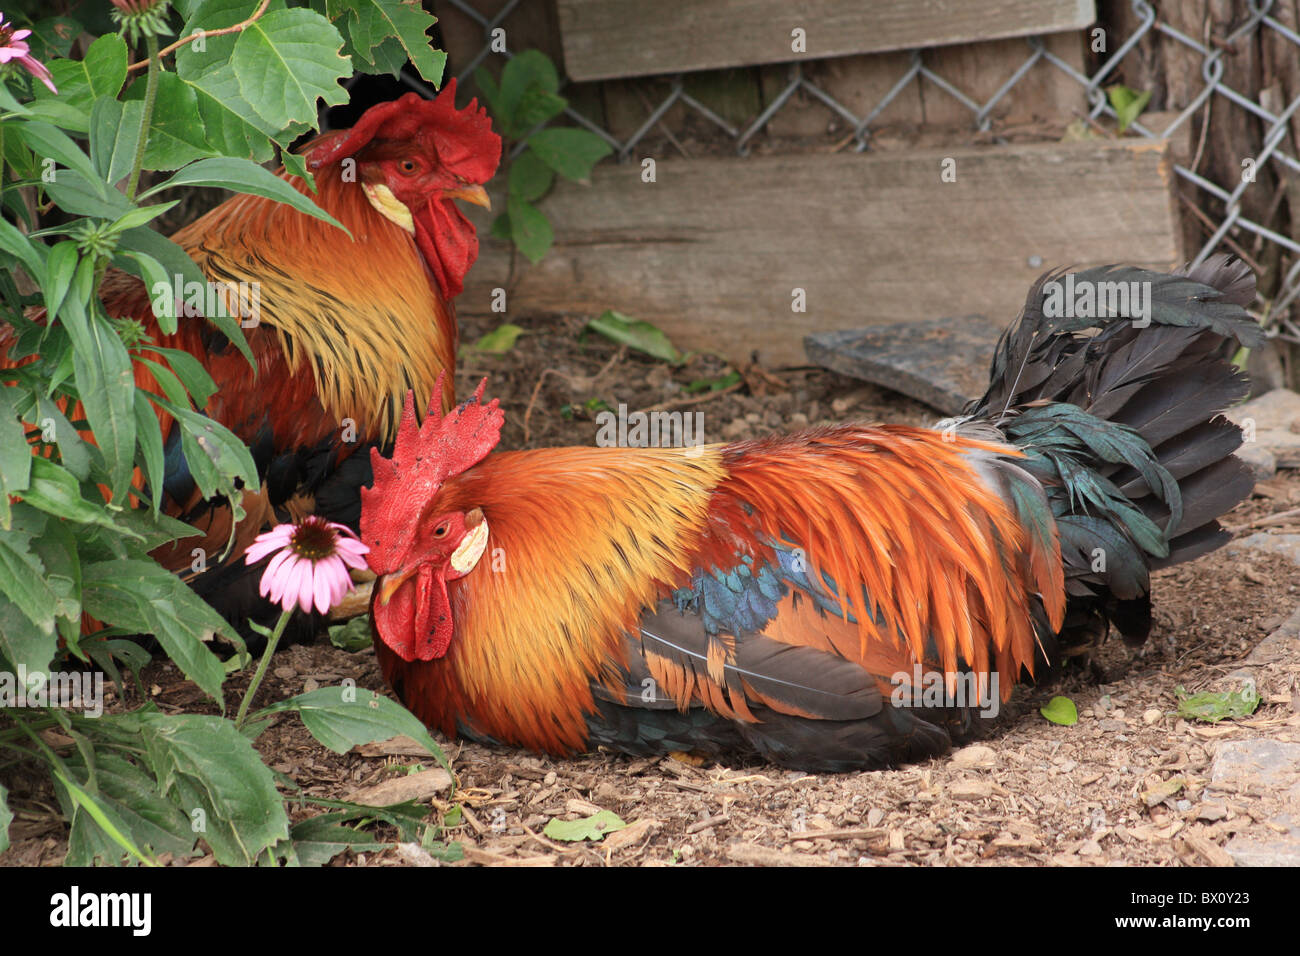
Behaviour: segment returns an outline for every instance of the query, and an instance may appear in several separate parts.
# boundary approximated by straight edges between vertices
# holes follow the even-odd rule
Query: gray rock
[[[1247,418],[1253,420],[1255,429],[1259,431],[1269,430],[1292,431],[1295,425],[1300,422],[1300,395],[1288,389],[1278,388],[1233,408],[1224,414],[1238,425],[1243,425]]]
[[[1234,789],[1251,784],[1261,785],[1277,795],[1300,804],[1300,744],[1259,738],[1249,740],[1225,742],[1218,746],[1211,769],[1210,790],[1231,784]],[[1300,826],[1291,816],[1279,815],[1272,821],[1287,828],[1287,832],[1263,838],[1238,834],[1224,848],[1238,865],[1257,866],[1300,866]]]
[[[1285,556],[1300,565],[1300,534],[1271,534],[1263,532],[1258,532],[1245,538],[1234,541],[1228,546],[1229,552],[1238,552],[1244,549]]]
[[[1256,443],[1242,445],[1234,454],[1248,464],[1256,481],[1265,481],[1275,476],[1278,467],[1276,458],[1271,450]]]

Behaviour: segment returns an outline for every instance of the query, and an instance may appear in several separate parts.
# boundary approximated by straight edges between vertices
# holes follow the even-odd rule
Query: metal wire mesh
[[[626,160],[675,104],[679,103],[732,139],[738,155],[747,155],[751,144],[781,111],[789,108],[800,90],[823,104],[852,128],[852,147],[858,151],[870,149],[873,125],[887,107],[913,84],[925,81],[968,109],[975,129],[990,131],[994,111],[1040,61],[1064,73],[1084,88],[1091,121],[1104,116],[1119,119],[1103,88],[1145,36],[1155,31],[1200,55],[1204,86],[1159,134],[1137,120],[1128,127],[1144,137],[1171,136],[1212,98],[1256,116],[1264,127],[1263,145],[1252,158],[1258,168],[1269,162],[1284,167],[1281,176],[1300,171],[1300,161],[1283,149],[1293,115],[1300,107],[1300,96],[1275,114],[1250,95],[1235,90],[1224,81],[1224,58],[1239,41],[1259,31],[1274,31],[1300,51],[1300,36],[1270,15],[1274,0],[1248,0],[1248,19],[1225,38],[1207,45],[1162,22],[1148,0],[1131,0],[1137,24],[1096,71],[1088,76],[1049,50],[1042,37],[1027,37],[1025,59],[986,101],[977,102],[929,65],[926,48],[908,52],[908,64],[896,81],[864,115],[858,115],[811,79],[804,63],[789,63],[787,83],[746,126],[732,124],[686,91],[682,74],[667,76],[668,92],[652,109],[643,123],[623,139],[571,106],[561,115],[605,139],[619,160]],[[1244,215],[1242,197],[1258,185],[1259,176],[1241,177],[1239,181],[1216,182],[1180,164],[1176,174],[1194,187],[1194,204],[1214,229],[1192,259],[1197,264],[1244,232],[1280,247],[1283,274],[1269,307],[1268,324],[1283,339],[1300,343],[1300,326],[1292,319],[1290,306],[1300,297],[1300,242]],[[525,0],[509,0],[491,17],[483,15],[467,0],[439,0],[454,7],[481,26],[485,44],[467,64],[454,64],[462,84],[490,57],[512,58],[513,54],[495,32]]]

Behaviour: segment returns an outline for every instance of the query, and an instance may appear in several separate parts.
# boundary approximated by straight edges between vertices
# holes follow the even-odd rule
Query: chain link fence
[[[1138,136],[1171,136],[1209,106],[1208,116],[1218,116],[1218,109],[1242,109],[1260,121],[1263,145],[1249,159],[1252,166],[1236,181],[1214,181],[1181,164],[1175,167],[1178,176],[1192,187],[1191,201],[1210,234],[1192,259],[1198,263],[1216,251],[1245,252],[1239,240],[1245,233],[1278,247],[1281,278],[1262,276],[1261,288],[1275,290],[1267,304],[1266,325],[1282,339],[1300,344],[1300,326],[1293,320],[1290,307],[1300,295],[1300,242],[1244,214],[1243,198],[1249,190],[1262,188],[1254,171],[1268,163],[1278,165],[1277,178],[1282,181],[1300,170],[1300,161],[1285,148],[1292,119],[1300,105],[1300,95],[1276,113],[1264,107],[1257,96],[1238,91],[1224,81],[1224,60],[1239,42],[1250,40],[1258,31],[1272,31],[1294,47],[1295,56],[1300,58],[1300,35],[1270,14],[1275,0],[1249,0],[1246,20],[1227,36],[1200,41],[1161,21],[1151,2],[1131,0],[1135,23],[1124,37],[1109,37],[1108,49],[1114,50],[1090,76],[1049,51],[1042,37],[1025,38],[1025,60],[986,101],[977,102],[927,64],[929,49],[909,50],[907,66],[885,95],[862,116],[854,112],[812,80],[804,63],[789,63],[787,83],[747,125],[732,124],[686,91],[682,75],[663,77],[669,88],[641,125],[623,139],[571,106],[561,115],[608,141],[619,160],[627,160],[651,130],[679,103],[732,140],[737,154],[744,156],[778,113],[791,107],[800,91],[822,103],[852,129],[852,147],[858,151],[870,150],[874,123],[891,103],[914,83],[926,82],[968,109],[974,129],[993,132],[993,111],[1015,93],[1027,74],[1041,62],[1064,73],[1084,89],[1090,121],[1118,118],[1104,90],[1120,76],[1126,59],[1153,30],[1200,56],[1203,86],[1158,134],[1138,120],[1129,126]],[[451,64],[460,83],[471,83],[474,71],[492,57],[509,58],[509,17],[528,0],[509,0],[491,17],[483,15],[467,0],[439,0],[458,9],[482,28],[484,44],[470,62]]]

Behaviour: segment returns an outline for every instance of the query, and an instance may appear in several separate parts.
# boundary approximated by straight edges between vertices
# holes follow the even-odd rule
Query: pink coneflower
[[[307,613],[313,605],[321,613],[325,613],[353,587],[347,568],[366,568],[364,556],[369,550],[346,526],[311,515],[298,524],[282,524],[258,536],[245,554],[246,563],[252,564],[277,551],[262,575],[259,592],[288,612],[296,605]]]
[[[47,86],[54,94],[58,92],[52,80],[50,71],[30,54],[30,46],[24,41],[32,32],[28,29],[14,30],[13,26],[4,22],[4,14],[0,11],[0,66],[12,61],[16,62]]]

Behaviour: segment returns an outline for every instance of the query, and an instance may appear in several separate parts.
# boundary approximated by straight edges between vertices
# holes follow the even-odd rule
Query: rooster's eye
[[[411,160],[406,160],[399,163],[399,168],[401,172],[408,175],[413,174],[416,170],[416,163]]]
[[[434,536],[440,538],[445,536],[449,529],[449,525],[445,523],[438,526],[433,532]]]

